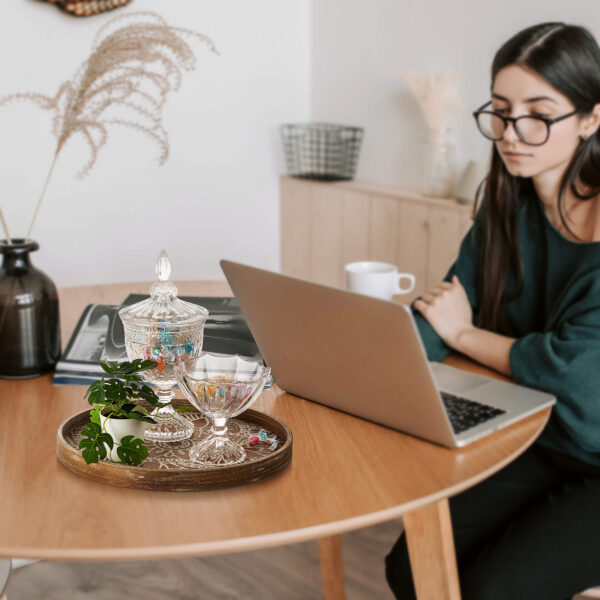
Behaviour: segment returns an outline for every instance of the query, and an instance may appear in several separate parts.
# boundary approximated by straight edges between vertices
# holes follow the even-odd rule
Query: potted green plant
[[[149,425],[157,422],[150,416],[150,411],[159,404],[158,397],[151,387],[141,381],[138,373],[157,367],[157,362],[150,360],[137,359],[130,362],[101,361],[101,367],[110,378],[103,377],[90,385],[85,395],[92,408],[90,412],[90,420],[81,431],[83,438],[78,447],[83,450],[82,455],[87,464],[96,463],[101,459],[109,458],[113,461],[131,465],[139,465],[148,455],[148,450],[143,440],[144,431]],[[193,410],[193,407],[177,407],[175,411]]]

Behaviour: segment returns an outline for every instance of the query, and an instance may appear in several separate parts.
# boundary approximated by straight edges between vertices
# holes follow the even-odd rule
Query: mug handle
[[[416,280],[414,275],[407,273],[398,273],[398,281],[396,287],[395,294],[404,294],[412,292],[414,289]],[[408,287],[405,288],[401,287],[400,283],[403,278],[409,280]]]

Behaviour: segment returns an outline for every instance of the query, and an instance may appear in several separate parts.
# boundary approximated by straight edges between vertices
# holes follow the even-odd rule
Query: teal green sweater
[[[579,243],[568,240],[550,222],[537,195],[531,193],[523,197],[519,210],[519,235],[524,271],[524,289],[520,296],[504,305],[504,316],[518,339],[512,346],[509,357],[512,376],[517,383],[549,392],[558,397],[549,422],[537,443],[592,464],[600,465],[600,243]],[[475,280],[484,225],[482,206],[472,227],[462,241],[458,257],[445,278],[448,282],[455,273],[465,288],[475,317],[478,310],[478,296]],[[441,361],[451,352],[420,313],[413,311],[430,360]],[[515,280],[512,276],[507,283],[507,291],[514,290]]]

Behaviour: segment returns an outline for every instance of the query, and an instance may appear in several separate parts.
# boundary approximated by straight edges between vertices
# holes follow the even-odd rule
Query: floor
[[[299,544],[244,553],[212,557],[157,561],[102,563],[60,563],[40,562],[15,570],[10,579],[7,592],[9,600],[129,600],[242,600],[322,600],[321,578],[316,541]],[[384,578],[384,558],[403,528],[399,520],[342,535],[347,600],[394,600]],[[600,597],[600,592],[577,596],[572,600],[591,600]]]
[[[162,600],[213,600],[276,600],[288,599],[317,600],[322,598],[321,577],[316,542],[307,542],[294,545],[223,556],[147,562],[87,563],[58,563],[40,562],[14,571],[10,579],[7,592],[9,600]],[[394,600],[384,578],[384,558],[403,528],[398,520],[342,535],[347,600]]]

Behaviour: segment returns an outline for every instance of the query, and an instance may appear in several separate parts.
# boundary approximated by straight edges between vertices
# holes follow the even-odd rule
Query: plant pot
[[[13,239],[10,245],[4,240],[0,240],[0,254],[2,258],[0,269],[0,377],[17,379],[35,377],[53,369],[60,355],[60,336],[58,298],[55,285],[49,277],[31,264],[29,254],[39,249],[37,242],[31,240]]]
[[[113,437],[114,444],[111,451],[105,443],[108,456],[112,462],[122,462],[118,456],[117,450],[122,438],[132,434],[134,438],[144,439],[144,433],[149,424],[144,422],[133,419],[128,419],[108,418],[100,414],[101,428]]]

